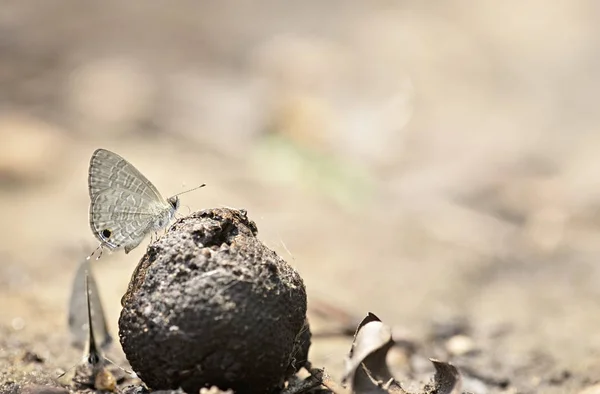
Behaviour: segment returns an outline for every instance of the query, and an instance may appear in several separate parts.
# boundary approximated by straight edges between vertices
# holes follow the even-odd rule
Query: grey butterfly
[[[76,372],[75,380],[79,383],[83,383],[99,390],[108,391],[115,391],[116,384],[116,380],[114,376],[106,367],[106,359],[96,341],[93,323],[93,311],[90,298],[90,293],[89,276],[86,271],[85,281],[86,297],[88,324],[88,335],[87,347],[84,354],[84,364],[79,366]]]
[[[84,274],[85,297],[87,328],[87,344],[82,362],[59,375],[60,379],[75,367],[75,374],[72,379],[76,386],[112,392],[116,391],[117,380],[113,374],[107,367],[107,362],[112,362],[104,356],[102,351],[96,340],[94,320],[94,312],[102,309],[101,306],[92,304],[92,298],[99,299],[97,295],[93,293],[92,285],[93,277],[91,277],[91,271],[86,271],[86,264],[82,264],[80,272]],[[118,367],[126,373],[130,374],[130,372]],[[77,279],[82,279],[78,272]]]
[[[123,247],[126,255],[140,244],[147,234],[158,231],[166,227],[173,218],[179,206],[179,199],[177,195],[164,199],[153,184],[132,165],[119,155],[104,149],[97,149],[93,154],[90,162],[88,183],[91,202],[89,214],[90,226],[95,236],[101,243],[99,247],[101,251],[104,246],[111,250]]]
[[[83,348],[88,337],[89,314],[91,314],[93,326],[92,328],[95,333],[95,337],[99,342],[101,348],[106,349],[112,342],[112,337],[109,331],[95,278],[88,259],[84,259],[79,265],[72,283],[71,294],[69,304],[69,312],[68,319],[69,327],[72,337],[72,342],[75,346]],[[87,297],[91,297],[91,305],[93,309],[88,313],[89,306],[87,301]]]

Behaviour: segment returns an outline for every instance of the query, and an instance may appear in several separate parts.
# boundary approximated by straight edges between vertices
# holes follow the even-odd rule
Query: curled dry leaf
[[[394,344],[391,328],[381,322],[379,318],[370,312],[358,326],[350,352],[346,362],[345,374],[342,381],[344,384],[350,382],[353,393],[361,394],[384,393],[404,393],[399,384],[392,376],[386,362],[386,357],[389,350]]]
[[[451,364],[434,359],[430,359],[434,366],[435,370],[434,381],[436,392],[436,394],[461,394],[462,378],[457,368]]]
[[[386,358],[388,352],[395,343],[392,333],[392,328],[386,325],[374,314],[369,313],[358,326],[346,363],[346,368],[342,383],[350,383],[352,394],[387,394],[391,393],[406,394],[399,382],[394,379],[387,365]],[[458,369],[451,364],[433,359],[430,359],[434,366],[435,371],[433,392],[437,394],[461,394],[462,380]]]

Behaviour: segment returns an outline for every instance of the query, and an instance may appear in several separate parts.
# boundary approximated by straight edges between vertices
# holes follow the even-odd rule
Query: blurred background
[[[468,326],[467,334],[480,354],[464,363],[509,378],[512,392],[574,392],[597,380],[600,344],[600,143],[598,97],[600,86],[600,3],[594,1],[464,2],[349,1],[125,2],[110,0],[95,3],[30,1],[3,1],[0,10],[0,219],[0,321],[4,355],[27,344],[55,367],[68,367],[77,361],[61,360],[67,335],[66,314],[71,281],[79,262],[98,245],[88,225],[87,169],[92,152],[100,146],[122,155],[150,179],[166,197],[206,182],[207,187],[182,196],[180,214],[218,206],[245,208],[259,227],[259,237],[300,272],[308,289],[310,307],[328,305],[360,318],[370,311],[416,340],[426,341],[440,324],[459,320]],[[113,332],[117,332],[120,299],[148,240],[127,256],[122,252],[106,255],[93,265]],[[325,366],[335,377],[340,375],[351,338],[314,339],[311,353],[314,366]],[[471,378],[475,392],[507,392],[508,388]],[[321,314],[310,319],[315,333],[337,323]]]

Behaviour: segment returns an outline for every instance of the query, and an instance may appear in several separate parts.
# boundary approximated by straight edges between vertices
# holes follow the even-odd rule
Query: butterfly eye
[[[89,364],[94,365],[98,364],[100,361],[100,359],[97,353],[90,353],[88,356],[88,360],[87,360]]]
[[[103,229],[105,230],[102,230],[102,236],[107,239],[110,238],[110,237],[112,234],[111,230],[107,229]]]

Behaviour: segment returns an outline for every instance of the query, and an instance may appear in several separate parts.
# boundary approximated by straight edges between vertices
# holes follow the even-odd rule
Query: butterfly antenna
[[[71,371],[78,366],[76,365],[73,366],[67,370],[63,372],[59,375],[58,374],[57,379],[59,379],[66,375],[67,373]]]
[[[173,197],[178,196],[182,194],[183,194],[196,190],[206,186],[206,184],[202,184],[194,188],[178,193],[173,196]]]
[[[137,376],[137,374],[135,372],[127,370],[128,369],[124,368],[117,364],[113,361],[105,356],[103,356],[103,359],[107,361],[125,373],[133,377]]]

